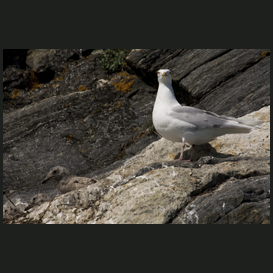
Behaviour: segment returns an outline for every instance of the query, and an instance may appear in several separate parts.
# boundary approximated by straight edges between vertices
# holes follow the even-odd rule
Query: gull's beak
[[[162,76],[165,76],[163,77],[167,76],[166,72],[163,72]]]
[[[42,181],[41,180],[41,184],[43,184],[47,182],[51,177],[48,177]]]

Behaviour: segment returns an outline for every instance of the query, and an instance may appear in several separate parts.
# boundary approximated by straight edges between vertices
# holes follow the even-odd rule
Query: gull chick
[[[176,99],[172,85],[172,79],[170,70],[166,69],[162,69],[157,72],[159,85],[158,91],[153,111],[153,123],[156,130],[160,135],[168,140],[175,142],[182,142],[182,146],[180,158],[177,160],[183,160],[183,154],[186,142],[192,145],[191,157],[188,161],[192,161],[194,152],[194,146],[197,145],[210,142],[219,136],[227,134],[234,134],[247,133],[256,128],[261,128],[259,127],[254,127],[264,122],[260,121],[255,121],[241,120],[231,117],[220,115],[207,111],[201,110],[193,107],[181,106]]]
[[[42,193],[38,194],[32,197],[29,204],[24,210],[25,211],[26,211],[34,207],[34,206],[38,206],[44,203],[45,202],[50,201],[51,199],[48,195],[44,194],[40,194]]]
[[[46,177],[41,183],[43,184],[51,180],[54,180],[59,182],[58,187],[61,193],[65,193],[76,190],[89,185],[93,184],[97,182],[95,179],[93,179],[86,177],[77,177],[69,174],[68,170],[66,168],[59,166],[55,166],[49,171]]]

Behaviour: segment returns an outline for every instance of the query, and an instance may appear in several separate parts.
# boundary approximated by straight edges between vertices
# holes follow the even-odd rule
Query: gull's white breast
[[[190,124],[177,119],[172,118],[169,114],[170,110],[170,108],[165,107],[157,101],[154,106],[153,115],[153,123],[156,130],[161,136],[171,141],[176,142],[182,142],[182,137],[184,137],[185,133],[191,131],[195,127]]]

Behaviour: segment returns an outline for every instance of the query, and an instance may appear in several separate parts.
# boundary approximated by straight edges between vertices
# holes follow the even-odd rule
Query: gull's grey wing
[[[195,126],[198,131],[198,129],[213,128],[225,128],[225,124],[229,121],[233,121],[238,123],[239,125],[240,121],[235,118],[223,116],[220,116],[212,112],[206,111],[191,107],[185,106],[176,106],[172,108],[171,109],[170,116],[182,121],[187,122]],[[230,123],[229,126],[227,127],[230,127]]]

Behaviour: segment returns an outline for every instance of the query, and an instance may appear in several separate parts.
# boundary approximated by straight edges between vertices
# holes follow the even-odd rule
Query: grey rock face
[[[216,190],[211,193],[209,193],[199,196],[187,206],[183,210],[172,222],[174,224],[214,224],[212,223],[221,224],[257,224],[268,223],[270,218],[269,212],[270,210],[270,178],[269,174],[264,176],[260,176],[238,180],[232,180],[222,185]]]
[[[80,60],[79,70],[71,65],[70,70],[64,76],[64,82],[56,82],[52,81],[46,89],[37,92],[37,96],[43,92],[48,98],[39,98],[39,101],[10,112],[4,115],[4,190],[17,190],[26,187],[36,187],[43,178],[42,173],[47,172],[52,166],[63,165],[70,169],[72,173],[79,173],[86,174],[109,165],[115,161],[134,153],[159,137],[154,134],[147,132],[150,116],[153,107],[154,89],[146,85],[136,78],[132,87],[127,93],[117,90],[114,83],[125,83],[129,74],[113,76],[113,83],[111,79],[101,72],[99,68],[92,73],[97,61],[96,57]],[[81,72],[84,79],[80,84],[76,79],[75,69]],[[98,82],[103,75],[106,77],[106,84],[101,86]],[[80,86],[76,91],[67,86],[71,84]],[[87,83],[92,77],[94,78],[89,90]],[[87,90],[78,90],[81,86]],[[140,140],[138,145],[134,139]],[[53,85],[59,85],[56,90]],[[49,86],[51,90],[47,93]],[[88,73],[87,77],[83,76]]]
[[[160,68],[170,69],[172,72],[173,84],[177,99],[181,103],[214,112],[218,114],[223,114],[237,117],[242,116],[259,109],[270,104],[270,99],[269,95],[270,85],[269,77],[270,69],[270,49],[188,49],[174,50],[154,49],[140,50],[132,50],[127,58],[127,62],[137,71],[145,76],[144,80],[154,79],[153,84],[156,84],[156,79],[151,76]]]

